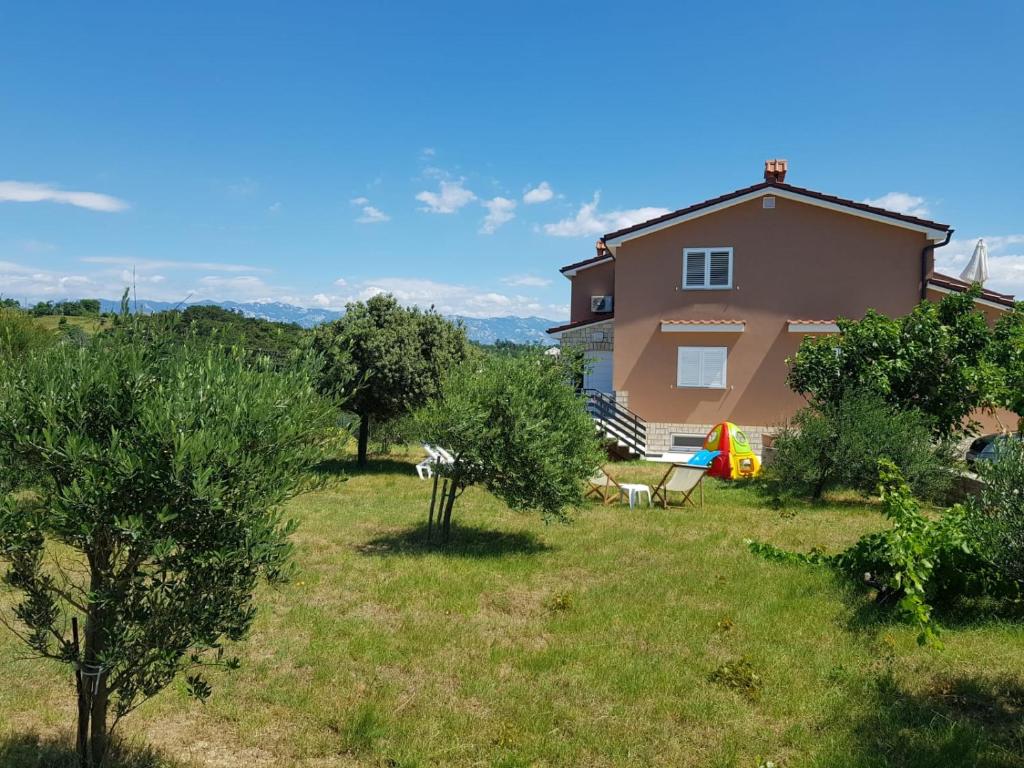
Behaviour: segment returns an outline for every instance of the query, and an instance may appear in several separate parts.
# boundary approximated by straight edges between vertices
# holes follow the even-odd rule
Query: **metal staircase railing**
[[[621,446],[625,447],[631,452],[641,456],[646,455],[646,423],[643,418],[618,403],[612,395],[593,389],[585,388],[583,391],[587,398],[587,409],[592,418],[608,437],[615,439]]]

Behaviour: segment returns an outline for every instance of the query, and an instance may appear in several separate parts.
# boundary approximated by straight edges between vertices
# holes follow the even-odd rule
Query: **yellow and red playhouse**
[[[714,458],[708,471],[708,475],[725,479],[737,479],[743,477],[752,477],[757,474],[760,468],[760,460],[753,451],[744,432],[731,422],[723,422],[714,426],[706,436],[703,449],[719,451],[719,455]]]

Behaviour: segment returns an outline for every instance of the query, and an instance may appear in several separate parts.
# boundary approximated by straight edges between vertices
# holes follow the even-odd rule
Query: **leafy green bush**
[[[978,462],[977,469],[984,482],[980,496],[971,504],[976,513],[978,526],[986,532],[992,558],[1001,574],[1019,584],[1024,582],[1024,441],[1012,438],[998,441],[995,461]]]
[[[826,491],[843,488],[856,490],[866,495],[877,490],[878,461],[885,458],[897,467],[918,496],[931,499],[941,498],[948,490],[953,479],[950,469],[953,463],[952,453],[947,443],[934,443],[928,419],[916,410],[903,410],[889,404],[879,395],[866,388],[842,392],[836,402],[808,406],[797,413],[790,424],[775,437],[773,457],[763,469],[757,485],[764,494],[777,502],[790,497],[820,499]]]
[[[404,414],[386,420],[382,422],[373,422],[372,427],[372,435],[377,454],[388,454],[394,447],[407,444],[416,439],[416,428],[414,418],[409,414]]]
[[[56,338],[54,334],[42,328],[29,314],[14,307],[0,307],[0,361],[20,358],[32,350],[42,348],[54,342]]]
[[[936,629],[932,620],[932,606],[974,594],[999,594],[1004,584],[985,551],[985,545],[967,509],[957,505],[936,519],[924,515],[898,470],[891,462],[881,461],[880,467],[883,512],[892,523],[891,529],[865,536],[847,550],[834,555],[813,551],[807,554],[791,553],[761,542],[747,542],[753,553],[780,562],[825,565],[834,568],[858,582],[877,590],[879,602],[886,603],[895,601],[901,613],[915,622],[920,630],[919,643],[935,639]]]
[[[880,464],[882,508],[893,527],[863,537],[851,547],[835,555],[813,550],[805,554],[785,551],[766,543],[749,541],[748,545],[753,553],[778,562],[823,565],[837,569],[854,582],[877,591],[877,600],[883,604],[895,603],[901,612],[922,630],[917,640],[922,643],[936,640],[937,630],[931,618],[934,605],[952,605],[965,598],[985,597],[999,600],[1016,599],[1020,592],[992,560],[988,529],[970,507],[956,505],[937,517],[925,516],[894,464],[883,460]]]

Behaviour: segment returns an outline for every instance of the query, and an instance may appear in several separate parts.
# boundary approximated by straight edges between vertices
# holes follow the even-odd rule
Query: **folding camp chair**
[[[684,506],[688,501],[691,505],[696,506],[691,497],[695,490],[700,489],[700,505],[703,509],[703,480],[708,470],[706,466],[702,467],[685,464],[673,464],[653,490],[652,496],[655,501],[660,500],[664,509],[669,507],[669,492],[677,492],[683,495],[680,506]]]
[[[587,489],[585,492],[585,498],[596,498],[601,500],[604,505],[610,504],[613,500],[621,497],[623,491],[617,482],[605,473],[603,468],[598,468],[592,476],[587,481]]]

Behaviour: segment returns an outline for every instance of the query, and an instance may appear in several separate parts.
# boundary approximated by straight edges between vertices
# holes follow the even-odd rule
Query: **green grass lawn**
[[[469,489],[456,506],[454,543],[443,552],[421,543],[431,484],[416,479],[411,456],[378,460],[362,475],[347,463],[348,481],[295,501],[298,576],[288,586],[260,594],[261,612],[249,641],[240,646],[242,669],[213,676],[214,695],[204,704],[187,699],[181,684],[164,692],[124,721],[122,736],[176,764],[222,766],[757,766],[768,760],[779,766],[1024,766],[1024,630],[1017,624],[978,620],[945,627],[945,650],[917,647],[913,627],[881,619],[866,596],[846,589],[828,572],[764,562],[747,553],[744,538],[761,538],[789,548],[838,548],[885,524],[876,508],[852,500],[785,513],[762,508],[747,489],[712,482],[703,510],[587,506],[567,525],[546,525],[534,516],[513,513],[483,490]],[[0,634],[0,766],[42,765],[62,759],[54,740],[66,739],[73,721],[73,683],[66,671],[48,663],[17,660],[23,650],[5,630]],[[662,467],[625,464],[612,467],[619,479],[650,482]]]

